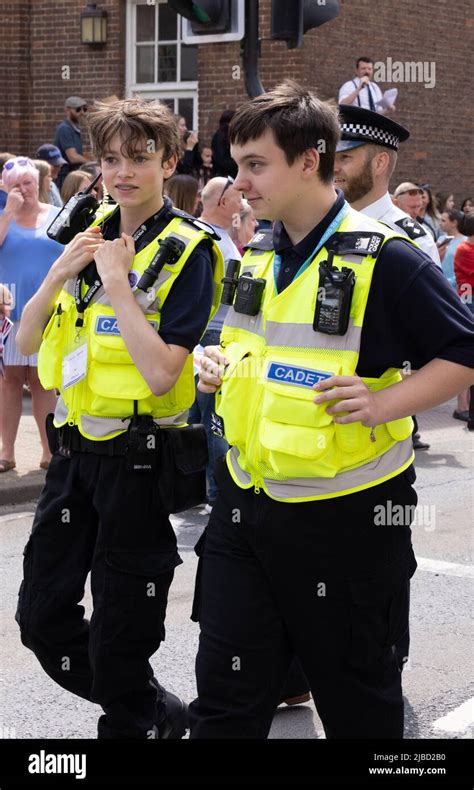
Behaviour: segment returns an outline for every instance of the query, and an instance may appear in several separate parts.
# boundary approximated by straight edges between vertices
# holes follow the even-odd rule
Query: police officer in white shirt
[[[438,250],[432,236],[416,221],[398,207],[393,204],[388,189],[389,181],[396,167],[399,144],[409,138],[409,130],[391,119],[366,109],[345,105],[339,105],[340,112],[341,138],[336,150],[334,173],[334,185],[339,187],[352,207],[362,213],[387,225],[397,232],[410,238],[439,266],[441,266]],[[413,435],[414,450],[428,450],[430,445],[422,441],[418,432],[416,417],[414,417],[415,429]]]
[[[412,239],[437,265],[441,266],[438,250],[431,234],[424,229],[422,225],[393,203],[388,190],[389,181],[395,169],[399,144],[409,138],[409,130],[387,117],[363,108],[343,104],[339,105],[341,121],[341,140],[337,147],[334,172],[335,176],[335,185],[342,189],[346,198],[353,208],[372,218],[383,222],[394,230]]]
[[[395,110],[394,106],[388,109],[377,108],[377,102],[381,101],[382,97],[382,93],[377,83],[371,81],[374,69],[373,62],[371,58],[363,56],[358,58],[356,65],[356,75],[353,79],[346,82],[340,87],[338,98],[339,104],[350,105],[368,109],[382,114]]]

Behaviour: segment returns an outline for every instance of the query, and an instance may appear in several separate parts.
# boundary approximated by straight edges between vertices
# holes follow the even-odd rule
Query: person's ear
[[[178,156],[175,154],[168,159],[164,161],[162,165],[164,180],[166,180],[172,176],[176,168]]]
[[[372,171],[372,176],[379,176],[384,174],[389,166],[390,162],[390,157],[388,152],[380,152],[373,158],[371,163]]]
[[[304,179],[313,178],[316,174],[319,169],[320,163],[320,154],[316,148],[309,148],[303,153],[302,158],[302,167],[301,172]]]

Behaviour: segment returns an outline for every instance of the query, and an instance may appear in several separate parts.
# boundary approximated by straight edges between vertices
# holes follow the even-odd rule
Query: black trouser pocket
[[[31,534],[23,551],[23,579],[19,588],[17,608],[15,615],[15,619],[22,631],[26,630],[28,621],[29,605],[29,598],[31,586],[31,573],[32,553]]]
[[[384,657],[393,655],[394,645],[406,634],[409,623],[409,581],[416,568],[416,562],[412,556],[403,570],[394,572],[389,569],[375,578],[350,583],[350,613],[351,629],[350,664],[359,667],[368,667],[382,661]]]
[[[194,550],[199,559],[196,572],[192,609],[190,619],[195,622],[199,622],[200,618],[201,596],[202,571],[203,555],[205,543],[206,529],[205,529],[196,544]]]
[[[104,589],[102,638],[108,643],[118,640],[125,645],[134,646],[141,653],[151,654],[165,638],[165,619],[168,593],[174,574],[174,568],[182,562],[176,550],[164,551],[153,553],[107,550],[105,558],[106,564],[106,575]]]

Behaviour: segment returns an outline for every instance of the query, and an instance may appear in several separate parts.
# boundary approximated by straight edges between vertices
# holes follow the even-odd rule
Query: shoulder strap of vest
[[[369,255],[375,259],[381,250],[386,234],[369,231],[356,231],[354,232],[337,232],[332,235],[324,245],[328,251],[332,251],[339,256],[348,255],[358,255],[362,257]]]
[[[427,233],[424,229],[421,224],[411,218],[412,217],[407,216],[395,222],[396,225],[401,228],[404,232],[410,239],[415,240],[427,235]]]
[[[95,215],[95,220],[91,223],[90,227],[94,227],[102,223],[115,212],[118,207],[117,205],[113,205],[105,207],[103,204],[100,204],[98,209]]]
[[[273,229],[268,228],[257,231],[256,233],[249,242],[245,245],[245,249],[252,249],[264,251],[270,251],[274,249],[273,238]]]
[[[215,230],[209,224],[202,220],[194,217],[183,211],[172,206],[169,210],[169,214],[182,220],[188,223],[200,232],[204,231],[206,235],[218,242],[221,238]]]

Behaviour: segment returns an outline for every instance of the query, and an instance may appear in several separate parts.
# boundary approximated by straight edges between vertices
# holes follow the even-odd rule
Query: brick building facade
[[[203,44],[198,47],[183,47],[176,18],[163,0],[98,0],[98,7],[108,12],[108,43],[94,46],[80,43],[80,13],[85,10],[86,0],[0,0],[2,31],[1,79],[3,98],[0,114],[0,149],[32,155],[39,144],[53,140],[55,126],[63,117],[64,98],[75,93],[90,101],[110,95],[160,97],[199,128],[201,140],[208,143],[222,109],[236,106],[246,98],[239,43]],[[371,0],[342,0],[339,18],[306,34],[303,48],[288,50],[283,42],[269,41],[271,0],[260,0],[260,35],[262,42],[259,74],[266,89],[289,76],[316,90],[322,98],[336,97],[339,84],[352,77],[355,57],[364,53],[385,64],[422,62],[430,72],[431,89],[420,82],[394,82],[393,77],[380,87],[393,85],[399,89],[395,118],[410,127],[411,139],[403,146],[393,183],[406,179],[428,182],[443,191],[454,191],[457,201],[473,192],[472,143],[472,118],[468,96],[467,76],[472,70],[472,4],[467,0],[452,4],[439,0],[419,0],[415,7],[408,1],[375,3]]]

